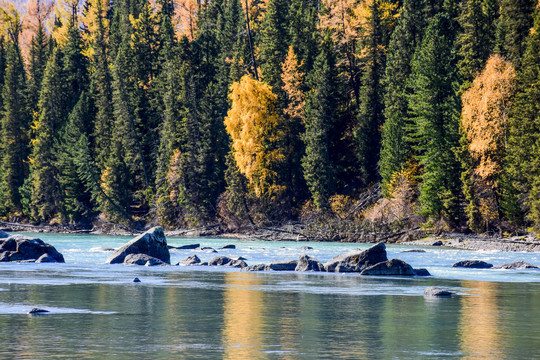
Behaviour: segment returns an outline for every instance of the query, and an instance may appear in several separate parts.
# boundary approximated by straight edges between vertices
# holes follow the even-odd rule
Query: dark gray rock
[[[95,247],[90,249],[90,252],[111,252],[116,251],[116,249],[108,247]]]
[[[189,245],[185,245],[177,247],[170,247],[179,250],[189,250],[198,249],[200,246],[200,244],[191,244]]]
[[[251,265],[243,268],[242,270],[245,271],[265,271],[266,265],[267,264],[257,264],[255,265]]]
[[[112,264],[123,263],[126,257],[131,254],[143,254],[160,260],[165,263],[170,264],[170,255],[165,236],[161,227],[155,227],[138,236],[117,250],[107,259],[106,263]]]
[[[221,246],[220,250],[232,249],[236,249],[236,246],[234,245],[226,245],[222,247]]]
[[[199,265],[201,262],[200,258],[196,255],[191,255],[178,263],[177,265],[182,266],[188,266],[195,265]]]
[[[203,262],[198,265],[202,266],[207,266],[210,264],[207,262]]]
[[[272,262],[270,263],[265,266],[265,271],[294,271],[298,265],[298,261],[294,260],[290,260],[292,261],[288,261],[280,262],[282,261]]]
[[[363,270],[359,275],[366,275],[389,276],[393,276],[397,275],[402,276],[412,276],[417,275],[412,267],[412,266],[403,261],[399,259],[392,259],[368,267]]]
[[[142,281],[137,277],[133,279],[133,282],[135,283],[139,283]]]
[[[0,239],[4,238],[8,238],[9,236],[7,233],[1,230],[0,231]]]
[[[295,269],[295,271],[325,271],[324,265],[318,261],[314,258],[304,254],[304,255],[300,256],[298,263]]]
[[[423,253],[427,252],[425,250],[417,249],[412,249],[408,250],[402,251],[402,253]]]
[[[130,265],[153,266],[164,265],[168,265],[170,264],[166,263],[159,259],[145,254],[130,254],[125,257],[123,264],[126,265]]]
[[[357,250],[353,250],[335,257],[324,264],[327,272],[360,272],[368,267],[388,260],[384,243],[381,242],[363,251]]]
[[[427,297],[449,297],[455,294],[455,293],[433,286],[429,287],[424,290],[424,296]]]
[[[36,260],[36,263],[55,263],[57,262],[53,257],[48,254],[43,254],[41,257]]]
[[[467,260],[463,261],[460,261],[452,265],[455,267],[472,268],[479,269],[488,269],[493,267],[493,265],[489,263],[483,261],[477,260]]]
[[[509,263],[498,266],[494,266],[493,269],[502,269],[513,270],[534,269],[539,269],[539,267],[533,265],[523,261],[519,261],[517,262]]]
[[[238,268],[240,268],[242,269],[248,266],[247,263],[241,260],[232,260],[227,266]]]
[[[443,244],[443,242],[441,241],[437,241],[433,243],[432,246],[442,246]]]
[[[298,248],[298,250],[305,251],[309,250],[313,250],[313,247],[307,246],[302,246]]]
[[[219,257],[215,257],[208,262],[208,265],[211,266],[223,266],[227,265],[233,261],[234,260],[230,258],[225,256],[217,256]]]
[[[415,275],[418,276],[431,276],[431,275],[427,269],[423,268],[418,268],[420,269],[414,269]]]
[[[49,311],[44,309],[37,308],[33,308],[27,313],[30,314],[42,314],[49,313]]]
[[[243,261],[247,260],[247,259],[241,256],[238,257],[234,259],[237,260],[245,260]]]
[[[64,261],[63,255],[58,252],[52,245],[46,243],[39,239],[19,235],[15,235],[6,239],[0,240],[0,253],[5,253],[0,261],[21,261],[34,262],[36,261],[45,254],[47,254],[57,262],[63,263]]]

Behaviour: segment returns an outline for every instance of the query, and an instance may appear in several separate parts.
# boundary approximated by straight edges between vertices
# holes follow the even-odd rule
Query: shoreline
[[[467,250],[517,252],[540,252],[540,234],[529,234],[521,236],[515,236],[506,238],[481,235],[453,233],[438,235],[428,235],[416,240],[405,240],[387,243],[400,245],[421,246],[432,246],[437,242],[442,247]],[[311,239],[301,233],[305,227],[299,224],[269,228],[246,228],[234,231],[224,231],[217,225],[203,227],[191,229],[164,230],[166,237],[207,238],[239,239],[246,240],[281,241],[294,241],[298,242],[321,241],[316,239]],[[103,228],[88,230],[71,229],[66,226],[39,226],[35,225],[0,222],[0,230],[9,232],[44,233],[65,233],[80,234],[113,235],[135,236],[145,231],[136,232],[120,227]],[[378,239],[377,233],[368,237],[373,240],[359,239],[361,241],[327,241],[336,242],[373,243],[381,241],[385,242],[384,239]]]

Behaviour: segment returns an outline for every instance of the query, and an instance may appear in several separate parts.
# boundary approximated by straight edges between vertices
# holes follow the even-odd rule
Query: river
[[[387,246],[388,257],[405,260],[416,268],[425,267],[434,275],[428,278],[364,277],[354,274],[277,272],[255,273],[220,267],[141,267],[103,264],[110,253],[97,248],[121,246],[132,238],[119,236],[39,234],[40,238],[56,247],[67,259],[64,264],[0,263],[0,359],[134,359],[440,359],[539,359],[540,352],[540,270],[476,270],[451,268],[452,264],[460,260],[479,259],[496,265],[521,260],[540,266],[540,254],[472,251],[426,247],[424,253],[403,253],[409,246]],[[352,248],[368,248],[367,244],[244,241],[227,239],[191,239],[170,237],[167,243],[177,246],[196,243],[217,249],[228,244],[236,244],[236,249],[217,251],[171,250],[171,262],[175,263],[195,253],[205,262],[216,255],[243,256],[249,265],[277,260],[297,259],[304,252],[323,262]],[[441,299],[424,298],[423,291],[428,286],[440,286],[456,292],[457,296]],[[25,314],[33,307],[47,308],[50,314],[34,316]],[[300,250],[300,246],[311,246],[313,250]],[[142,283],[132,283],[137,276]]]

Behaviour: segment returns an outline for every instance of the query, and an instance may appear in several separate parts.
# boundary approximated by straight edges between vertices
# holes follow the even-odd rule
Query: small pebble
[[[136,277],[137,278],[134,278],[133,282],[135,283],[139,283],[142,281],[140,279]]]

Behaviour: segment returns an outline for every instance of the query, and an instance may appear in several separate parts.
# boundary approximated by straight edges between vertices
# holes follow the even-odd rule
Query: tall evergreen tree
[[[501,0],[500,15],[497,28],[497,42],[496,51],[511,61],[516,69],[520,68],[522,57],[525,51],[526,41],[533,23],[533,14],[538,1],[535,0]]]
[[[358,157],[362,179],[365,185],[378,180],[378,166],[380,147],[380,128],[383,123],[383,94],[382,79],[385,66],[386,56],[384,51],[383,34],[383,26],[381,22],[380,6],[380,2],[376,0],[371,3],[370,9],[369,24],[367,38],[363,51],[365,52],[361,94],[361,101],[357,118],[358,124],[354,131],[355,138],[358,146]]]
[[[329,199],[333,192],[335,184],[335,175],[333,165],[330,160],[329,135],[330,128],[336,116],[337,94],[336,95],[337,84],[335,62],[331,47],[329,38],[327,37],[315,62],[313,71],[310,75],[308,82],[312,90],[306,99],[305,112],[305,133],[303,139],[305,146],[305,155],[302,160],[302,165],[306,182],[311,194],[312,199],[319,210],[326,210],[329,206]]]
[[[39,96],[45,69],[49,52],[48,38],[44,26],[40,20],[35,34],[32,37],[29,56],[29,69],[28,90],[28,103],[29,109],[35,113],[38,109]]]
[[[289,1],[285,0],[269,0],[265,16],[262,25],[261,31],[260,46],[261,68],[264,81],[272,86],[273,92],[277,94],[282,102],[283,98],[281,72],[281,65],[285,59],[287,52],[289,22]]]
[[[418,155],[419,161],[423,168],[420,187],[420,201],[422,213],[437,220],[442,217],[452,225],[458,222],[460,215],[459,203],[461,196],[460,167],[454,152],[459,145],[459,100],[456,94],[457,77],[455,64],[454,43],[454,32],[451,19],[445,14],[438,14],[432,19],[421,45],[416,52],[412,64],[411,83],[412,93],[409,98],[409,102],[413,125],[409,139]]]
[[[1,159],[1,165],[2,171],[0,179],[0,214],[5,215],[9,213],[13,214],[18,213],[22,210],[19,189],[23,184],[25,178],[28,174],[27,160],[29,143],[28,132],[30,123],[26,107],[26,86],[23,65],[20,61],[18,44],[10,41],[8,44],[4,85],[2,89],[3,107],[0,140],[2,144]]]
[[[383,84],[385,89],[384,100],[384,114],[385,120],[382,131],[380,157],[379,165],[383,188],[387,186],[391,180],[393,175],[402,168],[411,155],[411,149],[406,139],[406,122],[409,117],[408,95],[410,91],[408,84],[408,80],[411,73],[411,63],[414,52],[421,42],[426,26],[426,21],[440,11],[441,6],[437,0],[423,2],[412,0],[404,0],[402,10],[395,29],[391,37],[388,53],[387,64]]]
[[[459,21],[462,31],[458,34],[457,43],[459,48],[458,53],[459,57],[458,64],[459,71],[466,83],[470,84],[475,76],[483,69],[484,64],[490,53],[490,44],[487,33],[488,29],[487,19],[484,13],[483,4],[483,0],[467,0],[462,7]]]
[[[523,209],[506,208],[506,214],[509,218],[520,219],[519,210],[524,210],[527,217],[536,227],[540,227],[540,162],[537,151],[540,147],[540,29],[540,11],[537,11],[533,30],[527,42],[526,50],[523,59],[521,71],[518,72],[518,89],[515,102],[510,118],[510,133],[508,143],[508,156],[506,169],[513,189],[517,190],[517,193],[512,191],[506,193],[506,203],[510,204],[515,202],[516,195],[521,193]]]

